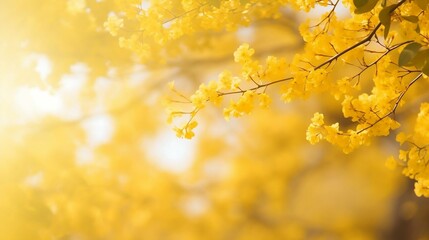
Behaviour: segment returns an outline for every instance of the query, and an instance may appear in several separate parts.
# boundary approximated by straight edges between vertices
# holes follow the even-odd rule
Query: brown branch
[[[356,132],[359,134],[365,131],[374,126],[381,121],[393,114],[395,114],[396,110],[399,105],[400,102],[411,86],[421,77],[422,77],[423,73],[421,73],[415,77],[406,87],[404,91],[400,93],[393,107],[390,111],[373,123],[372,123],[368,126]]]
[[[381,26],[382,24],[380,23],[382,22],[378,23],[368,36],[363,39],[355,44],[346,49],[339,53],[335,55],[326,61],[322,63],[313,69],[315,70],[319,69],[326,65],[330,65],[332,62],[336,60],[343,55],[356,48],[368,42],[375,36],[377,31]],[[403,0],[397,4],[390,12],[392,12],[395,10],[404,3],[405,3],[406,0]]]
[[[289,77],[287,78],[286,78],[274,81],[264,84],[259,84],[255,87],[247,89],[241,89],[237,91],[225,92],[218,92],[218,96],[223,96],[228,95],[237,94],[241,93],[242,94],[248,91],[253,91],[257,90],[261,88],[267,88],[268,86],[282,82],[288,81],[293,79],[293,77]]]
[[[381,56],[371,63],[364,66],[366,67],[362,69],[362,70],[351,78],[352,79],[353,79],[360,76],[360,75],[371,67],[377,64],[378,62],[392,51],[396,49],[405,44],[413,42],[413,41],[409,40],[411,41],[407,41],[397,44],[390,48],[387,48],[387,52],[386,50]]]

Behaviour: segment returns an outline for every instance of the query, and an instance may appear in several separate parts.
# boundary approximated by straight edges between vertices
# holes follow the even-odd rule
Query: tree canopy
[[[332,239],[429,239],[429,167],[429,95],[426,89],[429,73],[429,2],[425,0],[142,0],[2,0],[0,7],[0,226],[0,239]]]

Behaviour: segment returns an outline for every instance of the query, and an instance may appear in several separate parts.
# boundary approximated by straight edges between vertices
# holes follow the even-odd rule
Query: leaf
[[[356,8],[360,8],[364,6],[369,0],[353,0],[354,5]]]
[[[365,13],[370,11],[375,7],[379,0],[354,0],[355,6],[356,6],[356,10],[353,12],[356,14],[360,14]]]
[[[405,20],[413,23],[417,23],[419,19],[418,18],[418,17],[413,15],[411,16],[403,16],[401,17]]]
[[[414,0],[414,1],[422,10],[426,10],[429,3],[429,1],[427,0]]]
[[[422,69],[422,71],[425,75],[429,76],[429,62],[426,62],[426,63]]]
[[[426,63],[429,57],[429,49],[419,49],[416,55],[410,63],[412,65],[419,69],[423,67]]]
[[[390,15],[393,9],[397,8],[397,4],[393,4],[382,9],[379,14],[379,19],[382,25],[384,25],[384,38],[386,39],[388,35],[390,29],[391,21],[391,15]]]
[[[418,52],[418,50],[423,46],[419,43],[414,42],[409,44],[403,49],[404,50],[400,53],[398,62],[399,66],[410,66],[409,64],[416,56]]]

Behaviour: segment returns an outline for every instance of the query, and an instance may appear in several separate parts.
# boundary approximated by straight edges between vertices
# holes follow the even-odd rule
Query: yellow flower
[[[414,188],[415,194],[419,197],[423,196],[425,197],[429,197],[429,180],[427,179],[419,179],[415,184],[415,190]]]
[[[259,106],[263,108],[268,108],[272,101],[270,97],[265,93],[262,93],[258,95],[259,102]]]
[[[396,161],[393,157],[394,156],[390,156],[385,162],[385,166],[389,169],[392,170],[396,169],[396,168],[398,165]]]
[[[105,29],[113,36],[116,36],[118,33],[119,29],[123,27],[124,24],[122,19],[115,15],[110,15],[107,20],[104,24]]]
[[[396,137],[396,141],[400,143],[401,146],[406,140],[407,142],[408,136],[404,133],[403,132],[399,133]]]
[[[245,43],[246,44],[242,44],[234,53],[234,61],[238,63],[245,63],[251,61],[251,56],[254,54],[255,50],[251,48],[250,48],[249,44]]]

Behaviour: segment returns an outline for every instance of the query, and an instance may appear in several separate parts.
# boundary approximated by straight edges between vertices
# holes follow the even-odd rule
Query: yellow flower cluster
[[[288,66],[285,58],[278,58],[273,56],[269,56],[266,60],[266,64],[265,62],[266,67],[263,72],[263,79],[266,81],[276,81],[276,80],[284,78],[284,73]]]
[[[416,65],[403,65],[396,59],[413,40],[422,46],[420,53],[409,51],[404,58],[412,58],[417,54],[423,63],[429,44],[429,15],[414,1],[401,1],[397,4],[392,5],[387,19],[378,17],[384,6],[378,4],[369,12],[361,14],[353,14],[345,19],[337,16],[335,12],[338,2],[306,0],[294,0],[272,1],[268,5],[265,0],[258,1],[252,0],[210,1],[206,4],[200,5],[193,0],[181,1],[184,12],[195,12],[192,31],[184,25],[167,39],[165,35],[187,18],[190,14],[181,15],[166,27],[158,22],[156,27],[145,27],[158,35],[156,44],[165,46],[170,41],[179,39],[185,34],[209,30],[232,30],[241,25],[246,25],[253,19],[261,17],[278,17],[273,10],[283,5],[288,4],[301,10],[308,11],[316,5],[332,7],[332,11],[327,11],[316,21],[312,19],[306,21],[300,26],[299,31],[305,43],[303,51],[293,56],[291,64],[287,64],[285,59],[269,56],[263,65],[254,59],[255,51],[249,44],[242,44],[234,53],[234,61],[242,67],[238,75],[225,70],[219,75],[217,80],[200,85],[199,89],[188,99],[194,110],[187,113],[193,118],[208,102],[222,107],[225,119],[243,116],[252,112],[256,106],[267,107],[272,101],[265,91],[267,87],[279,83],[282,99],[287,102],[297,99],[304,99],[313,95],[330,94],[341,103],[343,116],[352,123],[354,127],[341,129],[340,123],[326,124],[323,113],[315,113],[306,132],[306,138],[312,144],[325,140],[341,148],[347,154],[361,146],[368,145],[376,137],[387,136],[401,125],[395,118],[396,113],[406,102],[406,94],[427,69],[423,70]],[[401,164],[392,157],[386,161],[386,166],[391,169],[405,165],[404,174],[416,180],[416,195],[427,195],[429,172],[425,169],[429,161],[426,157],[426,148],[429,136],[424,135],[429,131],[426,105],[423,105],[416,124],[415,132],[411,135],[399,134],[397,140],[402,144],[406,142],[414,143],[410,149],[399,154],[399,158],[406,163]],[[343,4],[355,11],[354,0],[344,0]],[[221,104],[224,98],[230,98],[229,104]],[[172,118],[184,115],[173,111]],[[141,43],[144,38],[141,33],[136,41]],[[396,26],[389,31],[389,25]]]
[[[240,99],[236,102],[231,101],[231,103],[229,107],[225,108],[223,113],[226,119],[228,120],[230,116],[237,117],[239,117],[245,114],[247,114],[251,113],[254,107],[255,96],[255,92],[251,91],[247,91],[239,98]]]
[[[349,118],[352,122],[356,123],[355,129],[349,129],[345,131],[339,130],[339,124],[337,123],[328,126],[323,123],[323,117],[319,117],[313,120],[307,131],[307,139],[312,143],[318,142],[315,140],[325,139],[329,142],[340,147],[346,154],[360,146],[369,144],[372,137],[385,136],[389,135],[391,130],[397,129],[400,125],[393,117],[398,107],[402,106],[404,102],[403,98],[409,87],[399,75],[398,71],[390,71],[391,64],[391,59],[387,56],[377,61],[379,73],[373,77],[373,87],[370,94],[366,93],[362,93],[356,97],[349,95],[354,88],[350,82],[350,77],[343,78],[336,83],[336,91],[333,92],[336,99],[344,98],[342,102],[342,110],[344,117]],[[326,80],[326,75],[320,78]],[[310,79],[310,72],[306,79]],[[318,79],[313,76],[311,79]]]
[[[242,66],[242,77],[246,79],[247,78],[252,77],[252,74],[257,73],[258,73],[260,69],[258,69],[258,62],[253,60],[252,57],[254,55],[255,51],[254,49],[250,48],[249,44],[245,43],[240,46],[234,53],[234,61]]]
[[[223,114],[227,121],[232,117],[240,117],[251,113],[257,107],[264,108],[268,108],[272,101],[270,96],[265,93],[266,88],[276,82],[270,81],[275,77],[282,77],[281,81],[286,81],[290,79],[285,77],[286,60],[283,58],[278,58],[271,56],[267,57],[265,65],[260,65],[258,61],[254,60],[252,57],[255,52],[249,45],[245,43],[238,47],[234,54],[234,61],[241,65],[241,77],[235,76],[230,71],[225,71],[219,74],[218,79],[200,85],[198,89],[187,101],[193,108],[191,112],[186,112],[185,115],[189,115],[192,121],[198,111],[206,107],[206,103],[211,103],[217,106],[221,106],[223,98],[227,97],[231,98],[230,102],[224,107]],[[189,138],[193,136],[192,130],[196,125],[189,128],[189,124],[185,124],[182,128],[175,128],[178,136]],[[168,117],[170,123],[176,118],[181,118],[185,113],[171,110]],[[171,85],[173,92],[183,98],[183,96]],[[247,87],[250,83],[254,87]],[[247,86],[246,90],[241,87]]]
[[[109,33],[113,36],[117,36],[118,34],[119,29],[123,27],[124,23],[123,19],[120,18],[116,15],[110,15],[107,20],[104,24],[104,26]]]
[[[315,113],[307,130],[306,134],[306,138],[309,142],[313,144],[317,143],[321,140],[324,139],[333,144],[338,146],[342,149],[344,153],[349,153],[358,147],[365,144],[369,144],[369,138],[364,134],[357,132],[353,130],[349,130],[346,132],[339,130],[339,122],[331,125],[325,125],[324,119],[324,115],[319,113]]]
[[[127,0],[125,1],[117,1],[119,6],[115,14],[110,15],[104,25],[105,29],[114,36],[117,36],[121,46],[138,54],[143,62],[148,63],[156,63],[163,62],[165,57],[176,56],[185,50],[194,49],[199,43],[194,41],[192,37],[198,38],[201,34],[210,33],[214,31],[220,32],[225,31],[236,31],[239,26],[248,26],[252,20],[264,18],[276,18],[280,16],[279,9],[288,2],[284,0],[230,0],[226,1],[212,0],[203,1],[197,0],[182,0],[178,1],[166,0],[154,0],[149,3],[133,0]],[[119,32],[118,31],[125,24],[128,30]],[[150,51],[146,51],[146,47],[140,45],[147,45],[151,46]],[[118,14],[123,18],[117,18]]]
[[[344,132],[339,129],[339,122],[328,126],[324,122],[324,117],[321,113],[316,113],[307,131],[307,139],[313,144],[324,138],[329,142],[340,147],[345,153],[349,153],[360,146],[369,144],[372,137],[383,136],[387,136],[390,132],[390,130],[398,128],[400,126],[398,122],[392,119],[390,116],[395,106],[395,104],[390,103],[390,105],[383,108],[378,107],[383,103],[376,100],[378,95],[372,95],[362,94],[357,99],[347,96],[343,102],[343,112],[345,117],[350,118],[354,122],[358,123],[355,130],[350,129]],[[399,97],[397,96],[390,98],[395,100]]]
[[[425,197],[429,197],[429,179],[423,179],[425,180],[420,180],[415,183],[415,194],[419,197],[423,196]]]
[[[409,148],[405,150],[400,150],[399,158],[406,166],[403,170],[403,174],[415,180],[416,180],[415,187],[415,192],[417,196],[422,196],[429,197],[429,170],[428,166],[429,162],[429,154],[427,154],[429,143],[429,103],[423,103],[420,108],[420,111],[418,115],[413,134],[406,134],[402,132],[396,136],[396,140],[402,145],[408,142]]]
[[[176,136],[180,138],[185,138],[190,139],[195,136],[194,131],[193,133],[194,128],[196,128],[198,124],[196,121],[191,121],[187,123],[182,127],[180,129],[179,127],[175,127],[174,130],[176,132]]]

